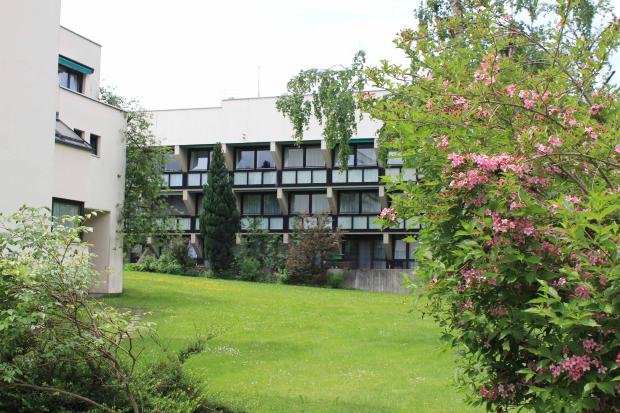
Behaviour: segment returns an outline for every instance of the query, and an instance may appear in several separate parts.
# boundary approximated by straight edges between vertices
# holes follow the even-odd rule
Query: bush
[[[327,285],[332,288],[340,288],[347,275],[347,271],[342,269],[332,269],[327,271]]]
[[[240,257],[238,260],[238,269],[241,280],[248,281],[257,281],[261,276],[261,267],[260,263],[256,258],[252,257]]]
[[[238,256],[237,257],[238,277],[245,280],[251,281],[272,282],[276,281],[276,273],[282,270],[285,264],[285,255],[281,234],[272,234],[265,230],[259,228],[256,221],[253,221],[247,231],[241,238],[241,243]]]

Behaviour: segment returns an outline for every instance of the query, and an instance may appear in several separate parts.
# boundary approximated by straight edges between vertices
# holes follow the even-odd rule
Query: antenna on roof
[[[257,97],[260,97],[260,66],[258,66],[257,69]]]

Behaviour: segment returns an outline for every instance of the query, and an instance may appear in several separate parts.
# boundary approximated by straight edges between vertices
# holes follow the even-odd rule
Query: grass
[[[123,307],[140,308],[152,312],[146,319],[156,323],[158,333],[164,343],[173,349],[180,349],[192,341],[198,333],[218,332],[218,336],[208,342],[208,350],[189,359],[186,365],[188,369],[206,380],[210,399],[234,409],[249,412],[469,412],[480,411],[464,405],[462,396],[451,384],[454,357],[448,352],[442,354],[438,329],[428,320],[422,320],[402,295],[251,283],[132,272],[125,272],[125,294],[105,299],[111,304]]]

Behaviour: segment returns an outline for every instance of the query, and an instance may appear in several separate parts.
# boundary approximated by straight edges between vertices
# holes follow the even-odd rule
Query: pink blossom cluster
[[[449,145],[448,136],[446,135],[439,135],[434,138],[437,147],[441,150],[446,151],[449,149]]]
[[[592,127],[588,126],[589,127],[585,127],[584,130],[585,134],[591,138],[591,139],[595,140],[598,138],[598,134],[595,132],[594,131]]]
[[[541,155],[548,155],[552,153],[553,151],[552,147],[551,146],[547,146],[540,143],[536,143],[534,146]]]
[[[396,214],[393,208],[383,208],[379,216],[379,218],[383,219],[387,217],[387,219],[392,222],[396,220]]]
[[[590,294],[586,287],[582,286],[578,286],[575,290],[574,293],[575,297],[579,297],[581,298],[588,299],[590,298]]]
[[[453,105],[458,107],[459,106],[466,110],[469,109],[470,105],[469,104],[463,96],[453,96],[452,101],[453,99]]]
[[[580,201],[582,200],[578,197],[576,196],[572,196],[570,195],[565,197],[565,201],[569,203],[574,203],[574,204],[582,202]]]
[[[517,157],[504,153],[494,156],[489,156],[485,154],[475,153],[461,155],[454,153],[448,154],[448,158],[451,162],[452,168],[457,168],[464,164],[466,161],[471,160],[482,170],[487,173],[495,172],[495,171],[500,170],[505,172],[509,170],[515,172],[520,176],[527,171],[527,167],[523,163],[526,159],[522,157]]]
[[[487,390],[487,386],[482,386],[479,391],[480,395],[485,398],[492,401],[497,399],[499,397],[503,399],[509,399],[513,397],[515,392],[516,388],[515,384],[509,383],[511,384],[500,384],[496,386],[490,386]]]
[[[603,107],[603,105],[601,104],[596,104],[591,106],[589,111],[591,115],[596,115],[600,113]]]
[[[485,184],[489,182],[489,178],[477,170],[470,170],[465,173],[460,172],[455,176],[453,180],[450,184],[451,187],[461,188],[465,188],[469,190],[473,189],[476,185]]]
[[[550,254],[558,257],[561,256],[561,251],[559,248],[552,244],[547,241],[543,241],[541,245],[543,249],[549,253]]]
[[[574,117],[575,108],[567,108],[562,115],[562,116],[564,123],[570,125],[568,126],[573,126],[577,125],[577,121]]]
[[[582,344],[583,344],[584,349],[587,354],[591,354],[592,352],[596,352],[601,350],[603,348],[603,344],[598,343],[593,339],[589,338],[584,340],[583,340]]]
[[[604,252],[599,249],[598,249],[594,251],[593,251],[588,254],[588,261],[590,265],[595,266],[601,265],[607,263],[608,259]]]
[[[561,138],[553,136],[549,137],[548,141],[551,147],[552,146],[559,147],[563,144],[563,140]]]
[[[527,109],[529,109],[533,107],[540,96],[540,95],[537,91],[530,89],[523,89],[525,90],[520,90],[518,96],[522,99],[524,107]],[[543,97],[543,101],[546,100],[550,96],[546,93]]]
[[[481,69],[476,70],[474,74],[474,80],[477,82],[485,82],[488,87],[494,83],[495,83],[496,79],[494,75],[500,71],[500,67],[496,64],[496,55],[487,55],[482,59],[481,64]]]
[[[562,372],[566,372],[574,381],[578,381],[586,372],[590,370],[591,360],[587,355],[581,356],[573,355],[573,356],[564,360],[560,363],[558,365],[552,364],[549,367],[553,377],[556,378],[560,376]]]

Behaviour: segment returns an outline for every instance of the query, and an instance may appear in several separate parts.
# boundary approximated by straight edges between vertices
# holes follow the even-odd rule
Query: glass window
[[[361,147],[357,147],[356,153],[357,157],[357,166],[376,166],[376,153],[374,148],[370,146],[368,147],[363,147],[359,146]]]
[[[261,194],[244,194],[243,199],[243,214],[261,214]]]
[[[284,154],[284,168],[303,168],[303,148],[286,147]]]
[[[183,176],[184,175],[175,173],[176,174],[170,174],[170,181],[169,183],[170,187],[182,187],[183,185]]]
[[[237,157],[236,158],[236,169],[254,169],[254,150],[239,150],[239,148],[236,152]]]
[[[330,209],[326,194],[312,194],[312,213],[315,214],[325,213],[329,213]]]
[[[166,159],[165,170],[168,171],[180,171],[182,170],[181,166],[176,157],[173,153],[170,153],[166,154]]]
[[[52,201],[52,216],[57,217],[66,217],[64,216],[73,217],[82,215],[82,204],[77,202],[65,201],[54,199]],[[63,222],[63,226],[72,228],[77,226],[74,222]]]
[[[355,164],[355,154],[351,151],[348,156],[348,166],[354,166]],[[341,165],[340,161],[339,150],[335,150],[335,158],[334,162],[336,167],[340,167]]]
[[[312,171],[308,170],[299,170],[301,171],[297,171],[297,183],[300,184],[307,184],[311,183]]]
[[[379,260],[384,260],[385,258],[385,252],[384,245],[382,241],[383,240],[375,240],[374,245],[373,258]]]
[[[359,193],[355,192],[340,192],[339,199],[340,197],[339,213],[359,213]]]
[[[361,212],[371,214],[378,213],[380,210],[380,206],[379,201],[378,194],[373,192],[365,192],[361,194],[362,200]]]
[[[90,134],[90,138],[91,152],[93,155],[98,156],[99,154],[99,148],[100,138],[99,136],[94,134]]]
[[[312,173],[312,182],[316,184],[317,183],[326,183],[327,176],[325,170],[313,170]]]
[[[83,74],[79,72],[73,70],[65,66],[59,65],[58,70],[59,85],[69,89],[77,92],[82,93]]]
[[[367,216],[354,216],[353,219],[353,229],[367,229]]]
[[[281,215],[281,211],[280,206],[277,199],[276,194],[263,194],[263,213],[267,215]]]
[[[268,169],[275,168],[275,164],[270,150],[257,150],[256,152],[257,166],[256,164],[257,169]]]
[[[407,258],[406,253],[406,243],[403,239],[399,239],[394,242],[394,259],[398,259],[403,260]]]
[[[399,152],[393,151],[389,151],[388,154],[387,165],[402,165],[403,162]]]
[[[192,151],[190,158],[190,170],[207,170],[209,165],[210,151]]]
[[[277,183],[277,175],[275,171],[271,171],[273,172],[263,172],[263,183],[264,185],[275,184]]]
[[[291,212],[294,214],[306,214],[310,212],[310,194],[292,194],[292,205]]]
[[[364,182],[377,182],[378,180],[378,169],[364,169],[363,178]]]
[[[320,147],[305,147],[306,155],[306,167],[325,167],[325,160],[321,151]]]
[[[284,225],[283,218],[281,217],[271,217],[269,220],[270,224],[269,225],[271,230],[282,230]]]
[[[282,183],[285,184],[295,184],[296,182],[296,171],[283,171],[282,174]]]
[[[235,172],[234,175],[234,185],[246,185],[248,184],[247,179],[247,172]]]
[[[248,185],[261,185],[262,173],[263,172],[249,172],[248,175]]]

